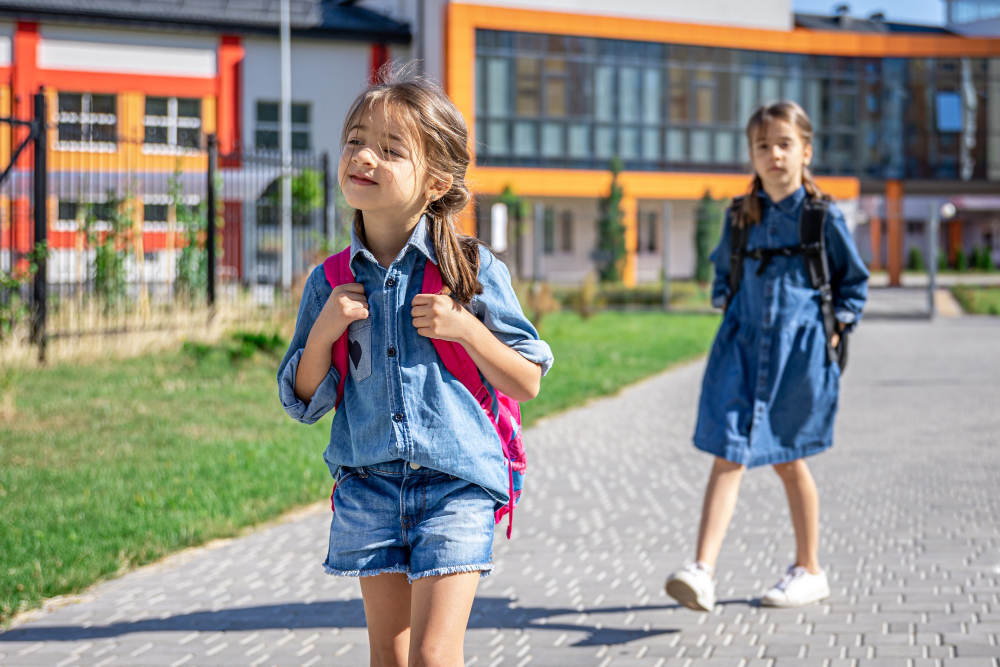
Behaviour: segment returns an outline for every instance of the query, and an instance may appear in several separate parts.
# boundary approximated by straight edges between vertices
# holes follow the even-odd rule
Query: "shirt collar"
[[[806,196],[806,191],[803,184],[794,192],[779,202],[775,203],[771,200],[770,196],[761,188],[758,193],[761,198],[774,205],[780,210],[786,212],[790,212],[794,210],[802,203]]]
[[[430,262],[437,263],[436,255],[428,224],[426,215],[423,215],[413,230],[409,239],[400,254],[405,255],[407,249],[412,247],[424,254]],[[352,264],[356,255],[362,252],[372,262],[377,261],[361,240],[352,223],[351,230],[351,237],[350,256]]]

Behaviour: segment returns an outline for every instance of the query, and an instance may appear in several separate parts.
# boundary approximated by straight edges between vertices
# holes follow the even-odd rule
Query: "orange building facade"
[[[625,170],[620,175],[628,252],[624,275],[626,283],[656,279],[662,267],[659,244],[683,245],[691,236],[694,203],[706,193],[723,200],[746,192],[749,181],[741,127],[756,104],[783,98],[797,99],[810,113],[817,128],[818,183],[840,201],[876,268],[884,264],[897,285],[902,268],[906,197],[925,194],[942,197],[989,195],[1000,181],[1000,39],[969,38],[937,31],[899,29],[864,32],[798,26],[788,31],[703,25],[454,3],[447,6],[443,72],[447,91],[471,125],[474,166],[468,177],[480,199],[478,226],[482,233],[491,205],[505,189],[547,206],[545,262],[554,281],[576,282],[587,269],[597,198],[607,194],[612,176],[604,166],[612,155],[624,160]],[[920,76],[929,66],[932,80],[926,120],[914,116],[899,100],[929,86]],[[674,214],[686,227],[667,240],[657,219],[664,202],[672,202]],[[689,275],[691,250],[674,248],[674,275]],[[971,112],[958,98],[971,80],[981,98]],[[970,137],[975,146],[970,158],[952,145]],[[922,136],[935,152],[929,157],[919,144]]]

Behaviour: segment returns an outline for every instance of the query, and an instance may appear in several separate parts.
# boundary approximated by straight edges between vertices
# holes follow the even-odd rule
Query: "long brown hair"
[[[460,112],[437,84],[425,77],[414,75],[412,66],[394,67],[388,63],[381,69],[367,87],[353,102],[346,116],[341,138],[342,146],[346,145],[351,128],[358,124],[362,117],[378,111],[397,120],[414,143],[413,158],[419,160],[432,178],[453,177],[452,185],[446,193],[428,204],[425,213],[443,283],[460,303],[467,304],[483,290],[478,278],[480,240],[458,232],[455,224],[456,218],[472,198],[464,178],[470,162],[467,125]],[[353,223],[357,236],[367,243],[362,211],[356,209]]]
[[[782,101],[759,107],[747,122],[746,133],[749,149],[752,153],[754,143],[762,132],[766,132],[771,122],[778,121],[788,122],[796,128],[804,145],[811,145],[813,140],[813,128],[806,112],[795,101]],[[759,193],[764,189],[760,176],[754,173],[752,184],[748,195],[744,196],[732,222],[739,226],[749,226],[760,222],[762,215]],[[808,165],[803,165],[802,181],[808,195],[816,199],[831,200],[831,196],[820,190],[813,177]]]

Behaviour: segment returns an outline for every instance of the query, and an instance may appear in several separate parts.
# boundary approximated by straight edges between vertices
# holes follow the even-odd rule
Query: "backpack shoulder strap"
[[[825,242],[825,228],[830,206],[830,201],[808,197],[804,203],[800,219],[800,244],[808,275],[813,288],[819,291],[821,313],[826,339],[828,357],[832,363],[839,363],[838,350],[832,345],[833,337],[837,333],[829,265]]]
[[[492,414],[492,398],[481,379],[478,368],[468,353],[461,344],[432,338],[431,340],[445,368],[462,383],[485,409]],[[425,264],[424,275],[421,290],[423,294],[440,294],[444,287],[443,281],[438,266],[429,260]]]
[[[830,273],[825,244],[825,228],[830,206],[830,201],[816,199],[811,197],[806,199],[800,218],[800,243],[812,286],[817,289],[822,289],[824,285],[829,286],[830,280]]]
[[[473,396],[487,415],[498,434],[508,466],[510,486],[508,505],[495,513],[495,520],[498,524],[504,514],[508,515],[507,538],[511,536],[514,507],[520,495],[520,481],[525,469],[525,456],[520,434],[520,408],[517,402],[496,390],[497,410],[494,410],[493,398],[486,387],[475,363],[461,344],[432,338],[431,341],[443,365]],[[425,264],[424,275],[421,290],[423,294],[440,294],[444,287],[440,272],[436,264],[428,260]],[[515,477],[519,480],[515,485]]]
[[[727,299],[727,304],[733,300],[740,287],[743,275],[743,262],[748,236],[746,227],[736,224],[737,214],[745,197],[741,196],[733,199],[729,209],[730,232],[729,285],[729,293]]]
[[[326,278],[332,289],[339,285],[354,282],[355,278],[350,266],[350,248],[349,246],[342,251],[324,260],[324,270]],[[339,377],[336,405],[340,403],[343,396],[348,367],[347,331],[335,341],[332,350],[332,365],[337,370]]]

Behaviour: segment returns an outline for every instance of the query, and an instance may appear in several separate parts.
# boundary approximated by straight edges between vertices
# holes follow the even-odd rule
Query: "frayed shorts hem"
[[[427,577],[479,571],[481,578],[486,577],[491,575],[494,567],[493,563],[478,564],[454,566],[436,568],[414,574],[408,574],[408,579],[410,583],[418,579]]]
[[[415,580],[427,577],[479,571],[482,578],[492,575],[494,563],[484,563],[476,564],[442,567],[412,574],[407,566],[399,565],[390,567],[362,570],[340,570],[324,564],[325,574],[341,577],[366,577],[394,573],[403,573],[407,575],[408,583],[412,584]]]

